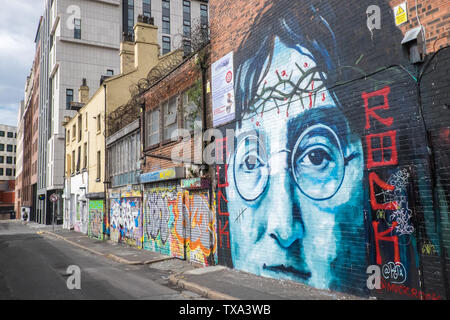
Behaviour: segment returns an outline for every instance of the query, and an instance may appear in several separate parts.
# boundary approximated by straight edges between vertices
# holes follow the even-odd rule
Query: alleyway
[[[169,271],[152,269],[148,265],[134,266],[124,265],[87,252],[58,239],[52,239],[39,234],[34,230],[19,223],[0,223],[0,299],[52,299],[70,300],[87,299],[128,300],[145,299],[158,300],[201,299],[198,295],[191,292],[173,288],[168,281]],[[71,265],[77,265],[81,271],[81,290],[68,290],[66,269]]]

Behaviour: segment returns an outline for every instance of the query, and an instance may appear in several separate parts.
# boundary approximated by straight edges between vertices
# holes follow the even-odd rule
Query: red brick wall
[[[193,85],[197,80],[201,80],[201,74],[199,66],[196,65],[194,56],[192,58],[186,61],[155,86],[150,89],[144,96],[145,100],[145,111],[147,111],[160,107],[160,103],[164,102],[168,99],[174,96],[178,96],[178,114],[177,119],[179,128],[183,126],[183,115],[180,111],[182,102],[182,93]],[[182,164],[177,164],[171,161],[152,157],[147,157],[143,172],[149,172],[178,166],[182,166]],[[172,149],[180,143],[176,142],[164,141],[160,133],[161,141],[158,148],[153,148],[149,151],[150,153],[170,158]],[[191,148],[191,159],[194,159],[194,147],[192,143]],[[163,127],[163,123],[160,121],[160,132],[162,132]],[[163,113],[162,107],[159,114]]]
[[[425,34],[427,46],[427,53],[432,53],[443,47],[450,45],[450,1],[442,0],[391,0],[390,4],[392,8],[406,1],[408,10],[408,22],[405,23],[399,26],[403,33],[419,25],[416,12],[416,2],[417,4],[417,11],[420,22],[425,28]]]
[[[213,48],[211,57],[212,63],[238,46],[247,33],[249,28],[256,16],[257,12],[272,1],[257,0],[235,1],[229,1],[218,0],[210,2],[210,13],[212,21],[211,28],[211,43]],[[440,48],[450,44],[450,2],[445,0],[417,0],[417,7],[421,24],[425,26],[427,47],[427,53],[432,53]],[[407,0],[408,16],[408,22],[399,27],[403,33],[417,26],[418,22],[416,18],[415,0]],[[406,0],[390,0],[391,8],[404,2]],[[228,10],[222,10],[225,5]],[[230,38],[230,34],[234,35]]]

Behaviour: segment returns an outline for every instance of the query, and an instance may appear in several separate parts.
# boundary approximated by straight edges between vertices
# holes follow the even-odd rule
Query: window
[[[75,123],[72,127],[72,140],[75,140],[76,134],[76,127]]]
[[[162,0],[162,32],[166,34],[170,34],[170,2],[167,0]]]
[[[160,141],[159,131],[160,119],[160,112],[159,108],[147,112],[146,115],[146,146],[149,147],[153,146],[159,143]]]
[[[203,4],[200,4],[200,11],[201,23],[202,27],[206,25],[207,27],[208,23],[208,9],[207,5]]]
[[[165,34],[170,34],[170,17],[164,16],[162,18],[162,32]]]
[[[201,82],[199,79],[193,87],[184,92],[183,97],[184,128],[190,131],[194,130],[200,126],[201,128],[201,101],[202,93],[201,86]]]
[[[78,141],[79,143],[82,139],[82,116],[83,115],[79,114],[78,121],[78,131],[79,135],[78,137]]]
[[[108,69],[107,72],[107,76],[113,76],[114,75],[114,71],[110,69]]]
[[[67,140],[67,144],[71,143],[70,142],[70,130],[67,130],[67,138],[66,136]]]
[[[129,34],[133,34],[134,22],[134,0],[128,0],[128,4],[127,9],[128,7],[127,14],[127,23],[128,23],[127,27],[127,31]]]
[[[162,39],[162,48],[163,54],[169,53],[171,49],[170,38],[170,37],[163,36]]]
[[[0,156],[0,163],[4,163],[4,156]]]
[[[4,149],[5,145],[4,144],[0,144],[0,151],[4,151]]]
[[[13,162],[13,157],[9,157],[9,155],[6,159],[6,163],[8,164],[12,164]]]
[[[88,152],[87,147],[87,143],[84,143],[84,155],[83,168],[86,169],[88,164],[87,162],[88,158],[88,154],[87,154]]]
[[[151,17],[151,0],[143,0],[143,15],[147,17]]]
[[[14,133],[12,132],[7,132],[7,137],[10,138],[14,138]]]
[[[100,180],[101,176],[101,151],[98,151],[97,154],[97,180]]]
[[[5,131],[0,131],[0,137],[5,137]]]
[[[101,130],[101,116],[99,113],[97,116],[97,132],[98,134]]]
[[[13,174],[13,172],[11,168],[6,168],[6,176],[12,176]]]
[[[76,169],[78,173],[80,171],[81,159],[81,146],[78,147],[77,162],[77,167]]]
[[[9,145],[8,143],[7,148],[7,152],[13,152],[13,145]]]
[[[75,168],[75,150],[73,150],[72,153],[72,161],[71,172],[73,175]]]
[[[4,169],[2,168],[0,168],[0,176],[3,176],[4,174]]]
[[[191,33],[191,2],[189,1],[183,1],[183,33],[185,37],[189,37],[190,39]]]
[[[164,140],[170,140],[173,132],[177,129],[177,98],[175,97],[171,97],[167,102],[163,103],[164,125]]]
[[[81,39],[81,20],[79,19],[74,19],[74,38],[77,39]]]
[[[167,10],[165,11],[170,10],[170,1],[168,0],[162,0],[162,8],[164,10],[162,11]]]
[[[73,89],[66,89],[66,109],[70,109],[70,104],[73,100]]]
[[[14,152],[16,152],[16,148],[17,148],[15,144],[14,146]]]
[[[85,131],[89,130],[88,129],[88,114],[86,111],[85,116]]]

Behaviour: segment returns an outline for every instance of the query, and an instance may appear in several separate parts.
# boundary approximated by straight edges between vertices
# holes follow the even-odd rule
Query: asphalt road
[[[0,300],[85,300],[89,299],[116,300],[134,300],[138,299],[149,300],[177,300],[202,299],[195,294],[188,291],[181,291],[168,283],[169,271],[152,269],[148,266],[136,266],[122,265],[103,257],[94,255],[70,245],[63,241],[44,237],[18,223],[0,223]],[[69,290],[67,284],[70,274],[67,274],[67,268],[72,265],[78,266],[81,271],[81,289]]]

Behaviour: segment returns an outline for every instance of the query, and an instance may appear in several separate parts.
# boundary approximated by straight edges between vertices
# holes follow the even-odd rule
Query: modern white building
[[[90,91],[90,98],[100,85],[102,77],[114,75],[120,73],[120,60],[119,55],[120,43],[124,36],[129,38],[139,15],[153,17],[154,24],[158,27],[158,37],[162,54],[181,47],[189,50],[191,29],[196,24],[208,24],[208,1],[164,0],[45,0],[45,9],[39,31],[41,44],[40,64],[39,143],[37,197],[37,209],[38,221],[50,224],[53,216],[52,204],[48,200],[52,193],[62,195],[64,186],[64,161],[65,133],[62,124],[65,117],[73,117],[76,112],[76,107],[71,106],[71,102],[77,102],[77,91],[85,78]],[[62,222],[62,198],[56,205],[57,216]]]
[[[15,180],[16,170],[16,165],[17,137],[17,127],[13,126],[6,125],[0,124],[0,181],[6,181]]]
[[[9,219],[15,207],[15,181],[16,169],[15,164],[16,160],[17,138],[17,127],[13,126],[5,125],[0,124],[0,220],[5,219]]]

